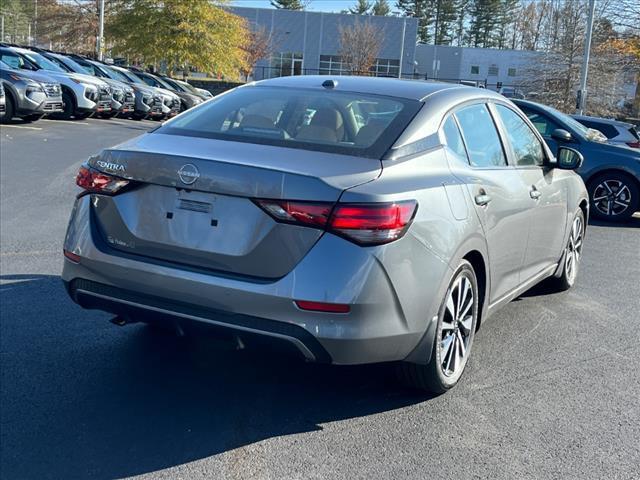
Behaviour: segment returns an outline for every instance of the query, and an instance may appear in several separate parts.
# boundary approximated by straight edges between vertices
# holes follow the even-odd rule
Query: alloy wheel
[[[578,265],[582,251],[583,237],[583,223],[581,217],[576,217],[572,225],[572,227],[565,257],[565,269],[569,282],[573,283],[577,275]]]
[[[463,274],[455,282],[449,291],[443,316],[440,344],[440,357],[442,373],[447,377],[457,375],[464,367],[469,348],[474,319],[477,310],[475,306],[476,300],[470,279]]]
[[[594,205],[602,215],[613,216],[621,215],[628,210],[632,200],[632,196],[629,187],[622,181],[615,179],[607,179],[598,184],[594,190],[592,199]]]

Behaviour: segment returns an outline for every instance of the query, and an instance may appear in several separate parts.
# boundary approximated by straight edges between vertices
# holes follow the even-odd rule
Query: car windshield
[[[65,73],[65,70],[53,62],[49,60],[43,56],[37,53],[33,52],[29,52],[27,53],[23,53],[24,56],[28,58],[31,62],[35,63],[38,67],[44,70],[56,72],[60,72]]]
[[[91,74],[90,70],[76,62],[72,59],[68,57],[57,57],[59,61],[65,65],[73,71],[77,73],[87,74]]]
[[[175,81],[178,84],[184,88],[182,89],[184,89],[190,93],[197,94],[195,95],[200,95],[200,92],[197,91],[195,87],[188,83],[187,82]]]
[[[149,85],[145,82],[139,77],[130,71],[128,71],[118,70],[118,72],[125,76],[128,80],[129,81],[139,84],[147,86]]]
[[[119,71],[111,68],[107,66],[101,66],[97,68],[99,68],[108,76],[113,79],[116,80],[122,81],[128,83],[132,81],[132,80],[127,77]]]
[[[174,90],[185,93],[192,93],[186,88],[182,85],[175,81],[174,80],[163,77],[162,80],[166,83],[170,85]]]
[[[419,101],[350,92],[253,86],[239,88],[212,101],[202,108],[187,112],[174,121],[159,129],[157,133],[163,133],[219,139],[379,158],[386,152],[411,120],[421,105]]]

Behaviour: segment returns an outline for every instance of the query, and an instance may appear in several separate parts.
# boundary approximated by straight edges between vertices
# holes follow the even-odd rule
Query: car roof
[[[389,96],[421,101],[432,94],[439,92],[449,91],[453,95],[462,90],[468,95],[470,91],[477,90],[479,96],[487,97],[490,91],[466,86],[432,81],[414,80],[407,80],[394,78],[378,77],[346,76],[316,75],[294,76],[282,77],[254,82],[255,86],[268,86],[311,89],[324,89],[322,83],[331,80],[335,82],[334,91],[355,92]]]
[[[634,126],[633,124],[626,122],[620,121],[613,119],[609,119],[598,117],[589,116],[583,115],[570,115],[577,120],[581,120],[590,121],[597,123],[606,124],[617,126],[630,128]]]

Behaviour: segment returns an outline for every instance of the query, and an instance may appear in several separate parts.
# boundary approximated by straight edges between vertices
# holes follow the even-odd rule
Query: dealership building
[[[246,19],[251,27],[263,29],[272,39],[274,53],[272,58],[259,61],[254,71],[254,79],[258,80],[277,76],[319,74],[339,75],[346,73],[346,67],[342,64],[340,56],[340,39],[339,28],[352,26],[358,22],[368,21],[381,32],[382,42],[374,70],[377,75],[392,76],[408,76],[414,74],[417,31],[418,22],[416,18],[385,16],[367,16],[321,12],[235,7],[229,7],[232,12]]]

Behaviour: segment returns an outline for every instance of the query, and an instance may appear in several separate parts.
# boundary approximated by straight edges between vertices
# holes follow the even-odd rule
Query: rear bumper
[[[65,258],[62,278],[68,284],[71,298],[82,306],[125,315],[154,315],[174,321],[193,321],[242,333],[248,331],[294,344],[308,360],[345,364],[375,363],[407,359],[430,331],[433,316],[438,310],[441,286],[440,281],[448,276],[448,266],[435,258],[410,235],[392,244],[373,248],[362,248],[336,236],[325,234],[290,273],[279,279],[255,279],[186,268],[180,265],[157,262],[142,256],[124,255],[108,246],[91,226],[91,196],[86,195],[76,201],[63,248],[81,257],[78,264]],[[352,310],[347,314],[322,313],[299,310],[294,300],[349,304]],[[420,295],[409,294],[412,285],[419,285],[422,291]],[[415,271],[408,267],[408,262],[414,263]]]
[[[277,342],[289,343],[308,361],[323,363],[329,363],[332,359],[315,337],[303,328],[298,326],[262,318],[213,310],[199,307],[148,295],[141,294],[94,282],[81,279],[77,279],[70,282],[64,282],[69,296],[83,308],[103,310],[121,316],[130,321],[143,320],[147,321],[180,324],[187,322],[193,322],[232,331],[240,335],[257,335],[270,338]]]

